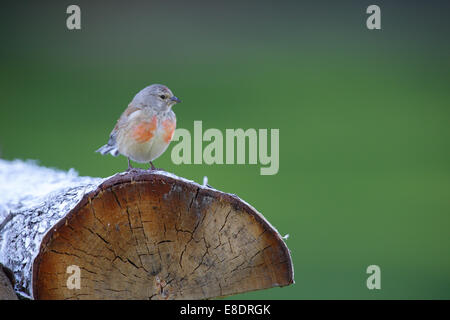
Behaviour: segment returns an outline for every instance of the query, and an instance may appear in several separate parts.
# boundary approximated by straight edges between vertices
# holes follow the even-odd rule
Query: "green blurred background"
[[[436,1],[375,1],[381,8],[382,30],[370,31],[366,27],[368,1],[266,1],[250,2],[96,1],[12,2],[3,4],[0,11],[1,35],[0,68],[0,155],[6,159],[37,159],[41,165],[64,169],[74,168],[82,175],[106,177],[126,169],[126,158],[101,157],[93,151],[107,141],[110,129],[136,92],[152,83],[166,83],[183,102],[175,107],[179,128],[193,129],[193,120],[203,120],[203,128],[280,128],[280,170],[276,176],[260,176],[260,165],[173,165],[170,157],[171,147],[155,164],[173,173],[200,182],[205,174],[213,187],[238,195],[257,208],[283,234],[290,234],[287,244],[293,256],[296,283],[288,287],[259,291],[232,297],[248,299],[307,299],[450,298],[450,87],[449,4]],[[79,4],[82,15],[82,31],[66,30],[66,9],[69,4]],[[366,267],[373,264],[381,266],[381,290],[368,290],[366,286]]]

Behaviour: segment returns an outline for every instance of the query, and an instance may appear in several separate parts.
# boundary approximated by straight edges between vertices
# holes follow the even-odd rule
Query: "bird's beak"
[[[170,100],[175,102],[176,103],[181,103],[182,101],[178,98],[176,96],[172,96],[170,99]]]

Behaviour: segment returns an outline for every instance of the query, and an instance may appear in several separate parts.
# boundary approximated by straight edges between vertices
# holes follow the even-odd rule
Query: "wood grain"
[[[45,236],[33,266],[33,294],[36,299],[207,299],[278,286],[285,286],[293,283],[293,269],[289,251],[277,231],[254,209],[237,197],[166,175],[135,170],[129,173],[116,175],[85,196],[79,204]],[[67,266],[78,265],[81,271],[81,289],[69,289],[66,284],[68,279]]]

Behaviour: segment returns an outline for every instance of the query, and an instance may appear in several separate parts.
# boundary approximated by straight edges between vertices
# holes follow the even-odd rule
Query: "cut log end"
[[[160,172],[135,171],[125,174],[119,174],[104,182],[96,190],[85,195],[75,208],[47,233],[42,242],[40,250],[33,264],[33,295],[35,299],[206,299],[231,295],[249,291],[293,284],[293,271],[290,253],[280,235],[257,211],[237,197]],[[70,265],[79,269],[79,288],[70,285],[73,275]]]

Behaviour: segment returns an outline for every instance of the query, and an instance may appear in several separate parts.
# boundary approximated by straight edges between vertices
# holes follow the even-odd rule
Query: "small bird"
[[[167,148],[171,141],[176,127],[176,118],[175,114],[172,110],[173,105],[182,101],[172,94],[172,91],[167,87],[160,84],[153,84],[141,90],[134,98],[120,117],[110,135],[108,143],[95,151],[104,155],[109,153],[114,156],[121,154],[128,158],[128,171],[132,170],[130,159],[136,162],[143,163],[149,163],[151,166],[151,171],[155,169],[152,161],[159,157]]]

